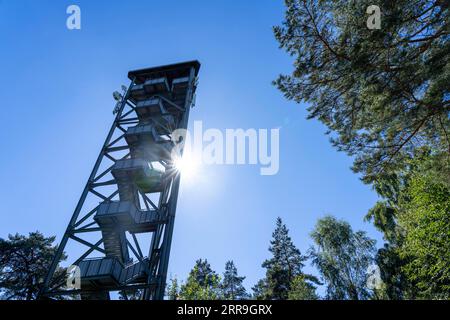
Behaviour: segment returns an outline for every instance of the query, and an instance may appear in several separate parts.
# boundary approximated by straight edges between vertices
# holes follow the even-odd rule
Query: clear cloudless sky
[[[271,83],[280,73],[288,73],[292,68],[292,59],[279,48],[271,27],[282,22],[285,8],[282,0],[234,1],[228,0],[148,1],[0,0],[0,88],[1,92],[0,161],[0,238],[16,232],[24,234],[37,229],[60,240],[113,120],[112,110],[114,106],[111,92],[128,83],[127,72],[136,69],[197,59],[202,63],[196,106],[191,112],[190,123],[202,119],[204,128],[280,128],[280,172],[273,176],[260,176],[258,166],[211,166],[200,168],[196,178],[182,180],[169,267],[170,275],[184,279],[197,258],[207,258],[215,270],[222,273],[226,260],[233,259],[242,275],[246,276],[245,285],[249,290],[264,274],[261,264],[269,255],[268,248],[276,217],[282,216],[296,245],[305,254],[311,244],[309,234],[319,218],[329,213],[346,220],[356,229],[364,230],[381,245],[383,240],[370,224],[363,222],[363,217],[377,199],[377,195],[350,170],[352,159],[332,148],[325,133],[325,127],[315,120],[306,120],[305,106],[287,101]],[[70,31],[66,27],[66,9],[71,3],[81,7],[82,29]],[[315,272],[313,267],[307,266],[304,271]]]

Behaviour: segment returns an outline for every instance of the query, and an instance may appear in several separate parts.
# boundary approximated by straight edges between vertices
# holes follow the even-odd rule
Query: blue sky
[[[0,175],[2,179],[0,186],[0,237],[6,237],[8,233],[25,233],[36,230],[61,238],[111,124],[114,104],[111,93],[128,83],[127,74],[129,70],[196,59],[202,63],[196,106],[191,112],[190,123],[202,119],[204,128],[280,128],[280,172],[274,176],[260,176],[257,166],[207,166],[198,172],[199,178],[182,181],[169,268],[171,274],[184,279],[197,258],[207,258],[215,270],[222,273],[226,260],[233,259],[242,275],[248,276],[245,283],[248,289],[265,274],[260,263],[269,256],[268,248],[276,217],[281,216],[290,230],[291,236],[302,252],[306,252],[311,243],[309,234],[318,218],[328,213],[347,220],[356,229],[365,230],[382,245],[381,237],[370,224],[363,222],[363,216],[377,200],[377,195],[350,170],[352,159],[333,149],[324,133],[326,129],[316,120],[306,120],[305,106],[287,101],[271,83],[279,73],[288,73],[292,68],[292,59],[279,49],[271,28],[283,20],[283,2],[270,0],[248,1],[136,1],[0,0],[0,83],[2,103],[0,134]],[[66,8],[73,3],[81,7],[82,29],[70,31],[66,27]],[[309,266],[304,270],[313,272]]]

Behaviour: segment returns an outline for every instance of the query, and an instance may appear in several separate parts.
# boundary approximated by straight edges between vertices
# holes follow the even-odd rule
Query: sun
[[[182,156],[180,157],[176,157],[174,161],[174,166],[176,170],[180,173],[183,180],[191,180],[195,178],[198,174],[200,163],[197,158],[192,155],[191,153],[187,152]]]

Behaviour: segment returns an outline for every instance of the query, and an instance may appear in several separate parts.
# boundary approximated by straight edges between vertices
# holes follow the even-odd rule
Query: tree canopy
[[[222,296],[224,299],[231,300],[240,300],[248,298],[248,295],[244,286],[243,285],[243,281],[246,277],[239,276],[237,269],[233,261],[231,260],[226,262],[225,269],[223,275],[223,279],[221,284]]]
[[[304,275],[299,275],[294,278],[291,285],[291,288],[288,294],[288,300],[318,300],[319,297],[316,292],[316,287],[309,281],[307,279]]]
[[[167,285],[166,291],[166,295],[168,300],[178,300],[180,297],[180,290],[178,280],[176,277],[172,277]]]
[[[327,298],[332,299],[346,299],[357,300],[369,298],[371,293],[367,285],[368,270],[372,263],[375,250],[375,241],[367,237],[365,233],[361,231],[354,232],[351,227],[347,222],[338,220],[330,215],[318,220],[318,221],[311,235],[315,245],[310,251],[313,263],[318,269],[327,286]]]
[[[450,76],[449,7],[447,1],[433,0],[401,0],[397,1],[383,0],[286,0],[286,13],[284,23],[274,28],[275,36],[282,48],[295,58],[294,69],[291,75],[282,75],[274,82],[289,100],[308,102],[309,118],[317,118],[328,127],[332,143],[339,149],[354,157],[354,170],[363,174],[364,181],[371,182],[402,167],[407,159],[411,158],[418,147],[427,146],[442,157],[435,158],[448,178],[450,149],[450,99],[449,90]],[[378,5],[381,10],[381,30],[369,30],[366,25],[367,17],[366,10],[369,5]]]
[[[450,226],[448,222],[450,182],[442,177],[431,165],[435,156],[429,150],[425,149],[408,162],[406,168],[387,179],[379,180],[376,185],[378,192],[383,197],[369,212],[366,216],[366,220],[371,220],[377,229],[383,233],[386,244],[377,253],[377,262],[381,270],[382,279],[386,285],[386,294],[390,299],[437,298],[449,296],[449,291],[445,283],[448,279],[448,260],[450,249],[448,245]]]
[[[399,225],[404,235],[403,243],[399,250],[401,256],[406,262],[403,268],[409,280],[417,285],[419,298],[450,299],[450,221],[449,217],[450,209],[450,190],[447,186],[432,179],[425,174],[417,174],[412,177],[409,185],[403,196],[409,200],[402,206],[399,215]]]
[[[266,270],[266,277],[262,279],[253,287],[254,295],[257,299],[263,299],[282,300],[287,299],[292,288],[292,285],[297,277],[301,277],[301,279],[316,282],[318,280],[309,275],[304,275],[302,271],[304,261],[308,258],[302,255],[300,251],[294,244],[289,234],[289,231],[281,218],[277,218],[276,227],[272,235],[269,250],[272,255],[272,257],[264,261],[262,265]],[[311,283],[311,288],[314,288]]]
[[[41,288],[48,269],[56,252],[57,247],[52,245],[56,237],[46,237],[41,233],[37,231],[29,233],[28,237],[17,234],[8,236],[8,239],[0,239],[0,294],[2,299],[9,300],[35,300]],[[66,271],[64,268],[58,268],[52,280],[51,286],[59,285],[57,286],[65,285]],[[66,259],[65,254],[62,259]]]
[[[211,266],[207,260],[198,259],[195,264],[192,270],[191,270],[185,283],[181,285],[179,295],[180,299],[185,300],[214,300],[219,298],[221,293],[220,290],[220,277],[216,272],[212,270]]]

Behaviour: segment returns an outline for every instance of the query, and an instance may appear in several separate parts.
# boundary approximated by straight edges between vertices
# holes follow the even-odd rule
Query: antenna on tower
[[[117,114],[120,109],[121,103],[123,99],[123,95],[117,91],[114,91],[113,93],[113,97],[116,102],[116,104],[113,110],[113,114]],[[122,88],[123,90],[123,85]],[[126,91],[126,88],[125,89]]]

